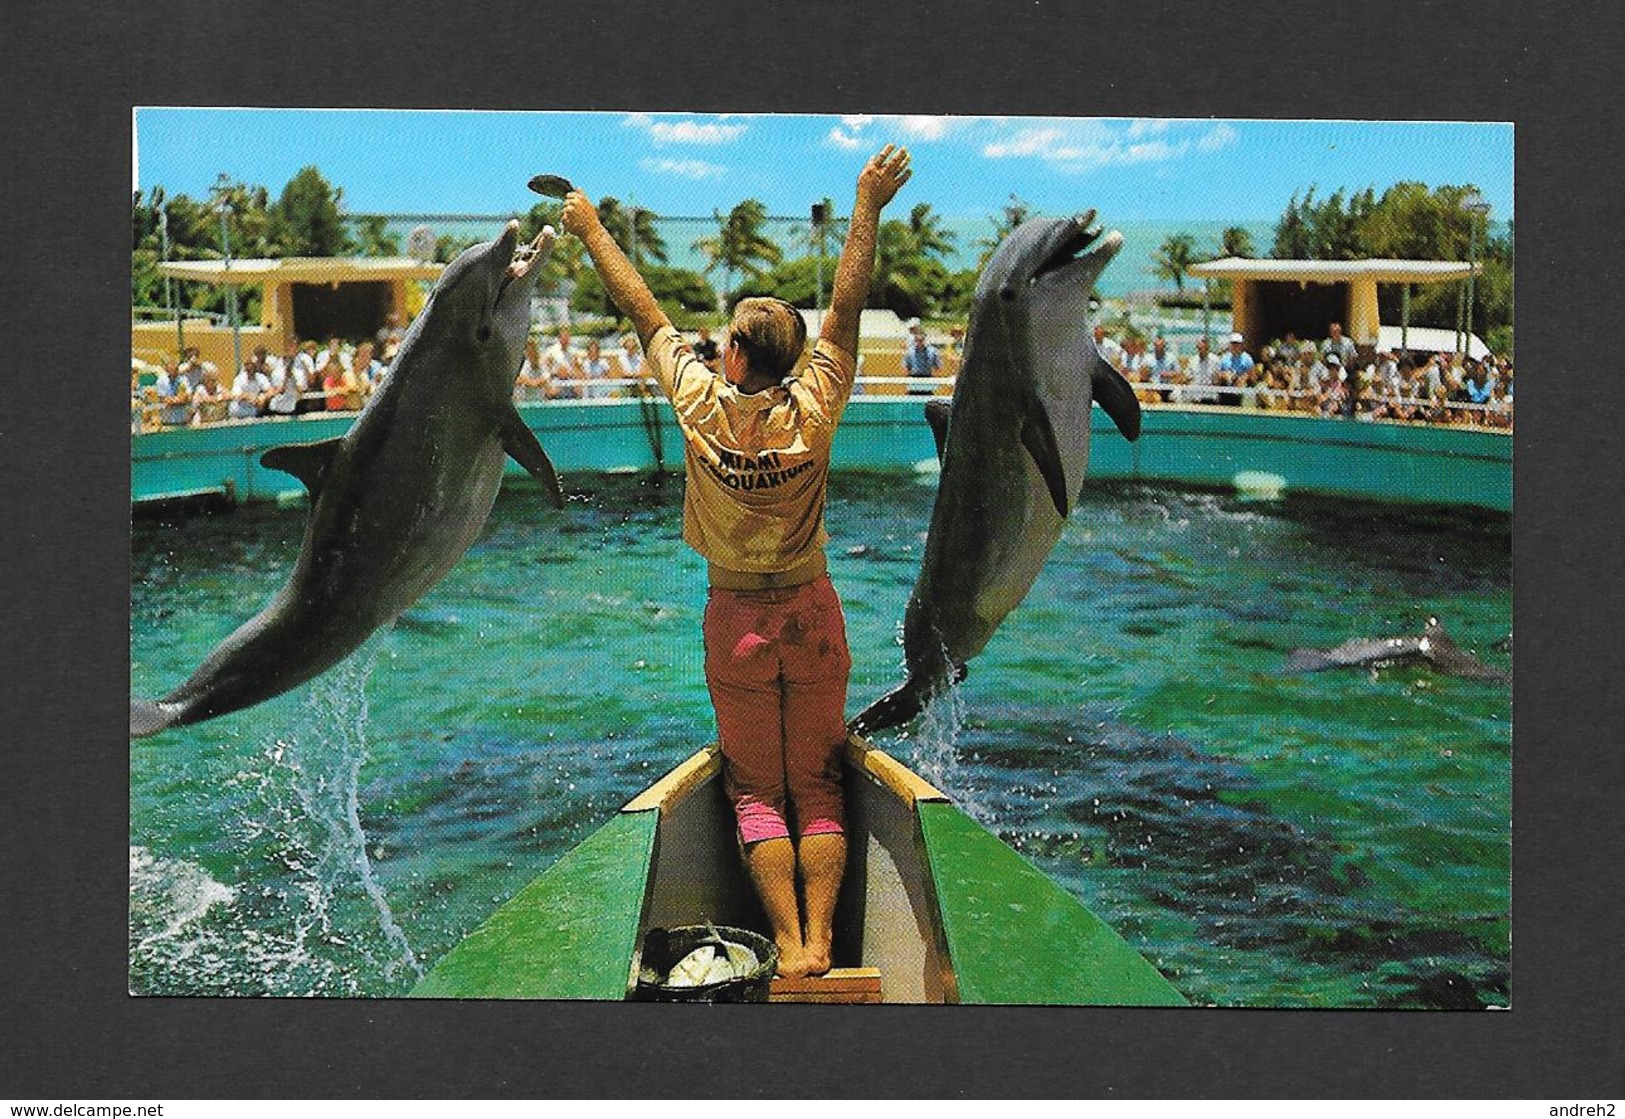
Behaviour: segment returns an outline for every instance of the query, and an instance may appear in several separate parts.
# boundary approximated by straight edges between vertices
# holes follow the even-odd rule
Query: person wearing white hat
[[[1236,332],[1229,335],[1228,352],[1220,359],[1218,383],[1222,385],[1244,386],[1255,365],[1254,359],[1244,349],[1245,339],[1241,333]],[[1235,405],[1241,402],[1238,394],[1224,394],[1223,403]]]

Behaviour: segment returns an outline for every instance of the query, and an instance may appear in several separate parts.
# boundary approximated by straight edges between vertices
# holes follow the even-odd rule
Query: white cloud
[[[855,132],[860,131],[875,119],[872,115],[856,114],[850,114],[841,116],[841,122],[848,128]]]
[[[1127,122],[1099,121],[1077,121],[1051,127],[1029,127],[985,144],[981,152],[989,159],[1022,157],[1037,158],[1063,173],[1079,173],[1111,166],[1139,166],[1169,164],[1198,152],[1208,154],[1239,143],[1237,130],[1220,122],[1198,135],[1194,133],[1196,122],[1161,120],[1136,120]]]
[[[861,142],[856,136],[850,135],[837,126],[831,129],[825,140],[827,145],[850,151],[859,147]]]
[[[983,154],[989,158],[1004,158],[1016,156],[1046,155],[1062,137],[1061,130],[1056,128],[1038,129],[1028,128],[1006,141],[993,141],[984,146]]]
[[[704,122],[691,119],[657,120],[649,113],[632,113],[623,120],[624,126],[642,129],[658,144],[669,143],[711,145],[731,143],[747,132],[749,125],[742,123],[728,123]]]
[[[1239,142],[1239,134],[1233,127],[1224,123],[1219,123],[1214,126],[1197,141],[1197,146],[1201,151],[1208,152],[1217,151],[1234,145]]]
[[[721,177],[726,170],[723,166],[696,159],[678,160],[651,157],[640,160],[640,166],[643,170],[652,174],[671,175],[698,180]]]
[[[898,126],[905,136],[916,140],[933,141],[942,139],[953,126],[954,118],[941,116],[913,115],[905,115],[897,119]]]

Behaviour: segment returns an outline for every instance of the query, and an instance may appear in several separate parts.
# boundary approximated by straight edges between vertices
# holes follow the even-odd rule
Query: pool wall
[[[1236,489],[1263,497],[1299,492],[1408,503],[1466,505],[1510,513],[1512,497],[1512,439],[1508,432],[1472,428],[1345,420],[1226,407],[1181,406],[1145,409],[1141,439],[1131,444],[1120,436],[1102,410],[1094,411],[1089,475],[1095,479],[1151,481]],[[132,504],[213,494],[249,502],[300,494],[301,486],[292,476],[259,465],[259,455],[273,446],[341,437],[356,418],[346,413],[163,430],[131,437]],[[628,399],[608,399],[524,405],[520,410],[561,473],[652,470],[657,442],[666,468],[682,469],[682,441],[669,405]],[[934,469],[935,449],[919,398],[857,396],[850,403],[836,439],[833,462],[835,469]],[[523,477],[521,467],[510,461],[509,475]]]

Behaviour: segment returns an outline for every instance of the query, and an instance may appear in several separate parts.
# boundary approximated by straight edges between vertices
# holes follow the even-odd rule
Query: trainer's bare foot
[[[807,970],[807,961],[802,945],[798,943],[790,944],[781,941],[777,943],[779,951],[779,960],[776,974],[780,977],[788,979],[803,978],[812,973]]]
[[[806,970],[802,973],[806,976],[820,976],[826,974],[831,968],[831,938],[827,937],[820,939],[813,937],[804,946],[801,961]]]

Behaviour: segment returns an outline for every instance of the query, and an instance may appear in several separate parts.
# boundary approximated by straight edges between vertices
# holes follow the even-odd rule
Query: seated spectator
[[[535,336],[529,336],[526,341],[525,352],[516,381],[514,395],[516,403],[536,403],[547,399],[548,382],[543,365],[540,344]]]
[[[902,354],[902,368],[907,378],[935,378],[941,366],[941,356],[936,348],[928,343],[920,319],[911,319],[907,324],[908,334]],[[907,393],[916,395],[932,393],[933,388],[930,384],[919,385],[909,384]]]
[[[302,413],[323,410],[324,403],[315,391],[320,388],[321,379],[317,368],[318,345],[314,339],[307,339],[301,345],[289,364],[297,394],[295,413]]]
[[[343,341],[338,336],[330,337],[326,347],[315,357],[315,365],[319,379],[326,379],[329,364],[336,361],[344,368],[348,369],[350,365],[350,358],[345,349]]]
[[[1125,365],[1126,355],[1121,345],[1106,334],[1103,326],[1097,323],[1093,328],[1093,337],[1098,351],[1107,361],[1121,372]]]
[[[296,340],[293,348],[283,359],[279,366],[273,366],[269,375],[273,392],[265,407],[264,415],[291,417],[299,412],[300,394],[304,386],[300,381],[301,358],[303,354]]]
[[[351,373],[364,398],[369,396],[378,388],[387,368],[376,357],[375,343],[368,341],[363,341],[357,346],[351,361]]]
[[[1346,414],[1349,406],[1349,388],[1347,371],[1343,369],[1341,360],[1337,352],[1324,352],[1323,363],[1319,367],[1322,371],[1316,403],[1318,413],[1323,416],[1341,416]]]
[[[332,412],[359,410],[363,403],[362,390],[352,371],[340,360],[330,359],[323,368],[321,386],[325,394],[325,411]]]
[[[582,396],[592,399],[603,399],[613,395],[613,387],[608,382],[610,375],[610,363],[602,354],[600,341],[596,338],[590,338],[587,343],[586,352],[580,363],[581,376],[587,382]]]
[[[178,370],[179,375],[186,379],[189,385],[195,387],[201,383],[203,362],[200,356],[199,348],[195,346],[187,346],[183,351]]]
[[[185,426],[192,422],[194,411],[192,400],[193,391],[190,381],[180,372],[178,363],[173,359],[166,359],[154,387],[160,408],[159,419],[161,424],[168,427]]]
[[[636,333],[629,333],[622,339],[622,347],[615,355],[618,364],[617,375],[624,379],[641,381],[644,377],[644,357]],[[638,385],[631,390],[633,394],[640,393],[644,386]]]
[[[1147,371],[1149,380],[1159,385],[1176,386],[1186,383],[1186,379],[1175,356],[1170,350],[1165,338],[1159,334],[1154,340],[1152,352],[1149,357]],[[1176,389],[1162,388],[1161,399],[1166,401],[1178,398]]]
[[[1219,395],[1209,387],[1218,383],[1219,359],[1212,354],[1208,338],[1204,335],[1196,341],[1196,354],[1190,359],[1185,370],[1186,383],[1194,387],[1184,391],[1186,399],[1195,403],[1216,403]]]
[[[245,363],[233,381],[228,408],[228,415],[234,419],[250,419],[263,415],[274,393],[267,347],[259,346]]]
[[[566,327],[560,327],[553,343],[542,352],[542,362],[549,395],[554,398],[580,398],[582,385],[578,384],[582,377],[579,353],[571,346],[571,331]]]
[[[387,364],[392,361],[406,333],[400,313],[390,312],[383,327],[378,330],[375,336],[375,353],[381,356],[383,362]]]
[[[1244,347],[1245,340],[1241,333],[1235,332],[1229,336],[1228,351],[1221,359],[1219,365],[1219,384],[1229,386],[1244,387],[1255,365],[1254,359],[1246,351]],[[1235,405],[1240,403],[1239,394],[1232,394],[1224,403]]]
[[[142,384],[140,371],[132,364],[130,385],[131,397],[131,435],[138,435],[149,429],[147,414],[149,387]]]
[[[224,384],[214,363],[205,361],[201,363],[200,381],[193,393],[196,423],[209,424],[220,422],[227,418],[230,395]]]
[[[1328,336],[1323,342],[1320,348],[1322,357],[1335,353],[1338,357],[1341,368],[1346,371],[1353,369],[1357,360],[1357,347],[1353,340],[1345,335],[1341,322],[1331,322],[1328,329]]]

